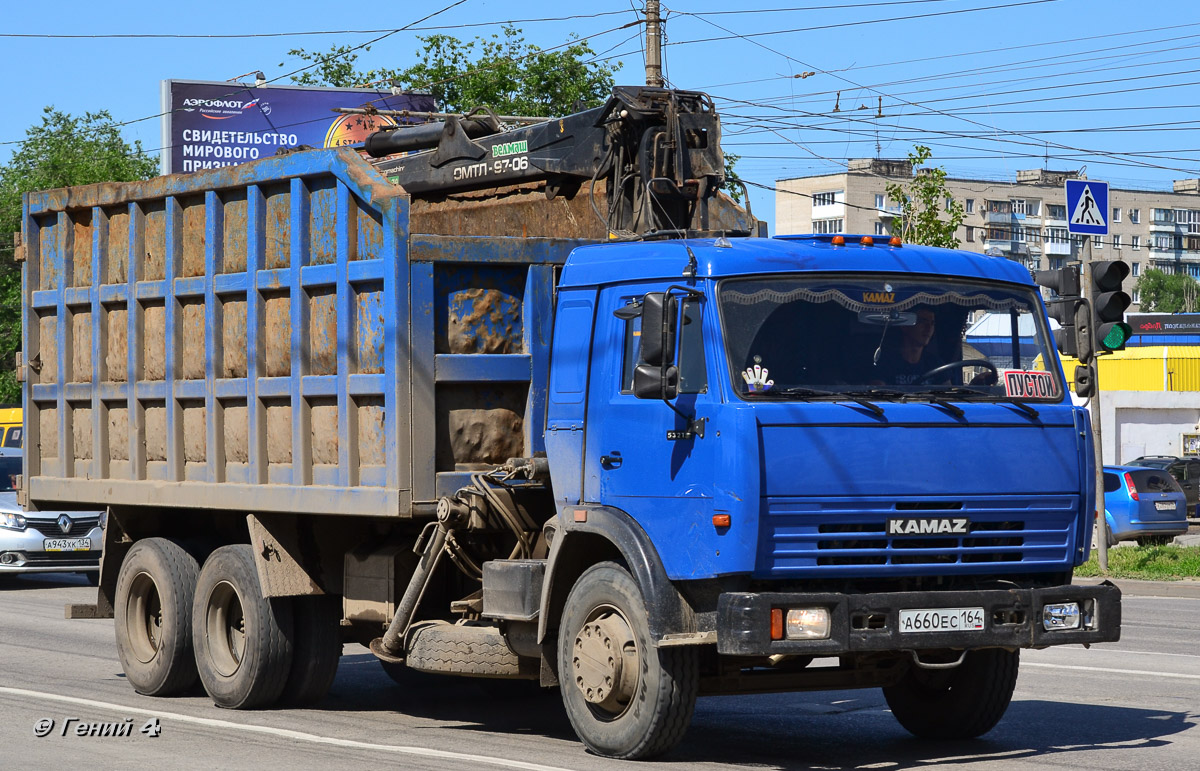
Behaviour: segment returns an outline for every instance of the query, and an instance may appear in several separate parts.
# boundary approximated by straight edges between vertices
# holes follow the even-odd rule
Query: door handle
[[[601,456],[600,461],[603,468],[610,469],[620,468],[622,462],[621,452],[617,451],[611,451],[610,453]]]

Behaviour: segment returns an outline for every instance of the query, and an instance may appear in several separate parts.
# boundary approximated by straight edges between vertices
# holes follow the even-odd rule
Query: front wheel
[[[909,732],[921,738],[938,739],[962,739],[978,737],[992,729],[1003,716],[1011,700],[1018,674],[1020,652],[1000,649],[971,650],[960,665],[952,669],[923,669],[913,665],[897,685],[883,688],[883,694],[896,719]]]
[[[698,658],[695,648],[660,649],[652,643],[644,600],[638,586],[628,572],[613,562],[597,564],[583,573],[570,592],[562,615],[558,643],[559,678],[566,712],[577,735],[590,750],[607,757],[623,759],[649,758],[669,751],[681,741],[691,720],[698,691]]]

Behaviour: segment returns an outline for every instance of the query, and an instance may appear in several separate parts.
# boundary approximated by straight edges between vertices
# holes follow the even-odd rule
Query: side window
[[[681,327],[679,335],[679,349],[680,393],[703,393],[707,391],[707,382],[702,331],[700,302],[692,299],[682,301],[681,320]]]
[[[1187,477],[1185,464],[1179,463],[1168,467],[1168,471],[1175,479],[1181,483],[1185,481]]]
[[[681,300],[681,324],[677,338],[677,360],[680,376],[679,393],[705,393],[707,389],[707,377],[704,355],[700,302],[693,300]],[[634,370],[639,360],[641,332],[641,318],[637,317],[626,322],[624,343],[621,393],[632,393]]]
[[[622,382],[621,393],[632,393],[634,370],[639,358],[641,327],[641,320],[640,316],[626,321],[623,349]]]
[[[21,447],[21,444],[23,429],[22,427],[13,427],[8,430],[4,438],[3,447]]]
[[[1108,473],[1104,473],[1104,493],[1116,492],[1120,488],[1120,484],[1115,474]]]

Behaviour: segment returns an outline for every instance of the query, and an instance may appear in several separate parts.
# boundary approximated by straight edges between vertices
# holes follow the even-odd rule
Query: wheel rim
[[[640,681],[641,661],[636,638],[628,621],[619,609],[610,605],[603,605],[592,610],[574,637],[571,662],[576,687],[595,716],[603,720],[615,720],[627,711],[637,692]]]
[[[126,628],[129,634],[130,648],[137,660],[143,663],[149,663],[157,656],[162,637],[163,620],[161,599],[157,585],[151,576],[145,572],[139,572],[131,581],[126,608]]]
[[[205,624],[211,661],[214,669],[222,676],[229,677],[236,673],[243,659],[246,645],[245,620],[241,599],[236,590],[229,582],[221,581],[212,588],[207,604]]]

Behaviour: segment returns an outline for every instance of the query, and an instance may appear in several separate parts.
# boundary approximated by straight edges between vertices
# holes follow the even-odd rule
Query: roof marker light
[[[835,235],[831,240],[832,245],[837,246],[841,246],[845,245],[845,240],[844,236],[840,235]]]
[[[864,246],[874,246],[874,241],[873,237],[869,236],[863,236],[860,240],[860,244]]]
[[[903,247],[903,242],[899,236],[892,236],[889,241],[889,245],[893,247]]]

